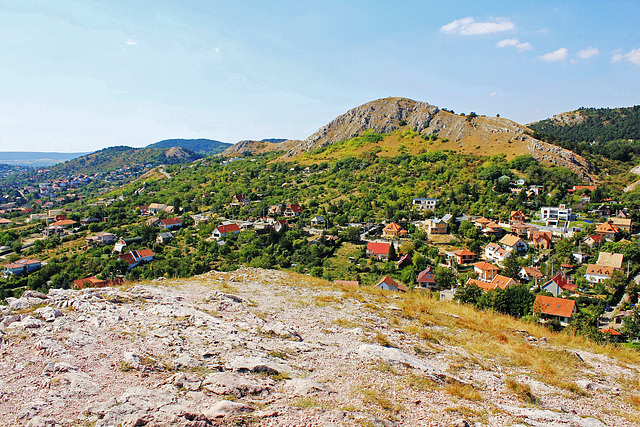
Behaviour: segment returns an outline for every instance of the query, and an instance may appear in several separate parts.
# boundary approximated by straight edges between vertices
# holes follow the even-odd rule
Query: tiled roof
[[[545,314],[563,317],[571,317],[576,305],[574,300],[537,295],[533,306],[533,310]]]
[[[623,254],[607,252],[600,252],[596,264],[604,266],[610,266],[618,269],[622,268],[623,259],[625,258]]]
[[[519,242],[522,240],[520,237],[510,234],[506,234],[500,241],[501,244],[508,246],[513,247]]]
[[[235,223],[230,223],[232,224],[225,224],[219,225],[216,229],[218,230],[220,234],[225,234],[231,232],[237,232],[241,231],[239,226]]]
[[[587,267],[586,274],[605,276],[611,276],[615,270],[614,267],[609,266],[605,266],[594,264],[589,264]]]
[[[382,242],[369,242],[367,245],[367,251],[372,251],[374,254],[379,255],[388,255],[389,253],[390,247],[390,243]]]
[[[500,269],[496,266],[490,263],[485,261],[481,261],[481,262],[474,263],[473,266],[483,271],[499,271]]]

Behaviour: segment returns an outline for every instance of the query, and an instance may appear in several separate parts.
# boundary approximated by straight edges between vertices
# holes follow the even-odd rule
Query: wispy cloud
[[[495,33],[507,31],[515,29],[515,25],[507,18],[503,17],[499,17],[485,22],[479,22],[470,16],[462,19],[455,20],[441,27],[440,31],[447,34],[470,35],[478,35]]]
[[[599,49],[596,47],[588,47],[578,52],[577,56],[581,59],[587,59],[599,54]]]
[[[128,45],[137,45],[137,41],[135,41],[135,40],[131,38],[126,41],[127,46]]]
[[[612,56],[611,61],[613,63],[618,62],[624,59],[633,64],[640,65],[640,47],[639,49],[635,49],[625,54],[620,53],[616,53]]]
[[[568,49],[566,48],[561,48],[555,51],[551,52],[550,52],[540,56],[538,57],[543,61],[550,62],[561,61],[566,59],[568,55]]]
[[[521,51],[530,50],[534,47],[528,42],[520,42],[517,38],[513,38],[511,39],[506,39],[502,40],[497,43],[496,44],[497,47],[514,47],[518,50]]]

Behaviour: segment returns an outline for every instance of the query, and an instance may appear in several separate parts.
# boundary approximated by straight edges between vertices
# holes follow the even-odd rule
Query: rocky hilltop
[[[47,296],[30,290],[3,308],[0,323],[0,425],[37,426],[208,426],[249,425],[282,426],[332,425],[413,426],[633,426],[640,422],[637,388],[640,378],[636,355],[618,350],[596,348],[566,335],[556,335],[541,327],[412,293],[400,294],[375,292],[370,289],[343,287],[292,273],[243,268],[231,273],[212,272],[191,279],[167,280],[129,287],[78,290],[51,290]]]
[[[507,119],[496,117],[458,115],[424,102],[403,98],[392,97],[372,101],[350,110],[336,118],[303,141],[290,140],[277,144],[270,144],[254,141],[243,141],[227,149],[223,154],[228,156],[240,154],[246,150],[256,153],[278,150],[286,151],[282,158],[287,159],[361,135],[366,131],[388,134],[403,128],[408,128],[427,135],[435,135],[442,141],[448,141],[437,146],[428,146],[429,149],[449,149],[463,153],[482,155],[506,154],[511,157],[519,155],[530,154],[539,161],[548,165],[552,164],[570,169],[587,182],[592,182],[593,178],[590,174],[591,166],[584,158],[568,150],[530,137],[531,129]]]

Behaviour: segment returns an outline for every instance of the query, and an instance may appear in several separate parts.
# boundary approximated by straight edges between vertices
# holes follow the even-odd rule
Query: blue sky
[[[0,151],[92,151],[113,145],[143,146],[167,138],[210,138],[232,143],[245,139],[282,138],[304,139],[333,118],[362,103],[388,96],[403,96],[460,112],[502,116],[524,124],[581,107],[620,107],[640,104],[640,1],[454,1],[252,1],[51,1],[0,0]]]

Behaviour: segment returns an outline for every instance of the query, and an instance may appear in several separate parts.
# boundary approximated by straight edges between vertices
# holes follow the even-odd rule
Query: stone
[[[202,413],[206,418],[210,420],[214,420],[218,418],[222,418],[229,415],[253,411],[253,408],[243,403],[230,401],[226,400],[223,400],[218,402],[212,407]]]
[[[298,341],[302,341],[301,337],[296,330],[288,326],[281,322],[274,322],[263,325],[261,330],[263,333],[277,336],[289,339],[293,339]]]
[[[375,344],[363,344],[359,346],[357,353],[361,356],[379,358],[391,364],[407,366],[412,368],[419,369],[424,372],[440,375],[444,375],[440,371],[419,358],[407,354],[396,348],[385,347]]]
[[[202,382],[199,377],[195,376],[189,376],[182,372],[179,372],[174,375],[171,380],[171,383],[177,387],[185,389],[191,391],[196,391],[200,389]]]
[[[327,392],[327,388],[321,384],[313,380],[309,379],[298,378],[294,378],[285,382],[284,388],[291,394],[295,396],[302,396],[307,395],[312,393],[323,392]]]
[[[196,359],[188,353],[183,353],[177,358],[172,361],[171,366],[171,370],[176,370],[182,368],[187,368],[201,366],[202,362]]]
[[[271,390],[271,385],[253,379],[249,379],[237,374],[229,372],[218,372],[207,375],[202,383],[203,389],[219,395],[229,394],[237,397],[241,397],[250,394],[259,394],[263,392]]]
[[[44,321],[48,322],[52,322],[56,320],[56,318],[64,316],[63,314],[59,309],[49,306],[41,307],[36,310],[35,309],[35,313],[39,315]]]
[[[246,371],[253,372],[264,372],[272,374],[277,374],[291,371],[291,369],[288,365],[279,363],[267,358],[261,357],[251,357],[239,356],[230,365],[232,370],[240,372]]]

